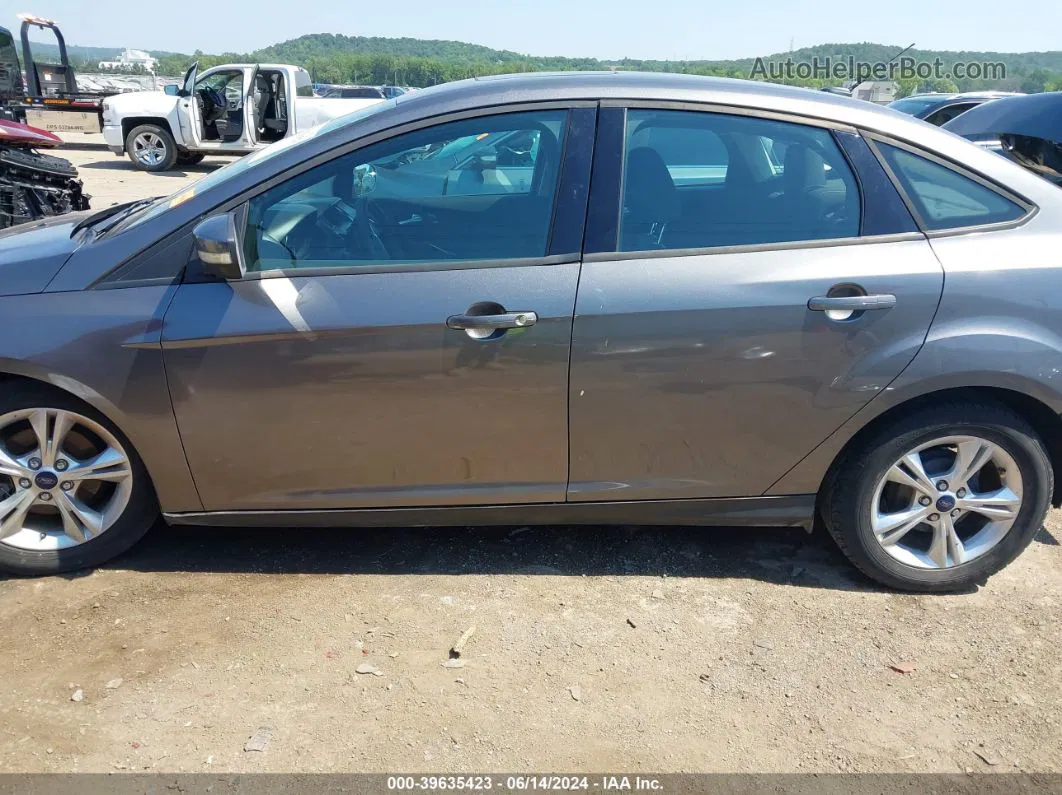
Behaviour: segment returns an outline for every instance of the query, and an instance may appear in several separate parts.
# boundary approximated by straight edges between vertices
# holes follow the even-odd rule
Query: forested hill
[[[475,75],[519,71],[607,69],[612,68],[653,71],[674,71],[748,78],[757,59],[712,60],[708,51],[699,60],[679,61],[623,59],[608,61],[594,58],[534,56],[456,41],[348,36],[324,33],[306,35],[278,43],[251,53],[195,54],[152,52],[160,61],[161,74],[180,74],[192,60],[199,59],[203,68],[226,61],[294,63],[308,68],[319,82],[398,83],[422,86]],[[1006,78],[950,80],[905,81],[904,91],[994,88],[1008,90],[1040,91],[1062,89],[1062,51],[1017,53],[955,52],[912,49],[907,55],[922,63],[939,59],[947,72],[957,62],[1002,64],[1006,71]],[[889,61],[903,46],[871,43],[822,44],[763,57],[764,64],[829,58],[873,63]],[[72,44],[69,51],[81,69],[92,70],[98,60],[115,57],[123,48],[80,47]],[[783,81],[812,86],[839,84],[841,80],[810,78]],[[55,57],[55,46],[38,45],[40,56]]]

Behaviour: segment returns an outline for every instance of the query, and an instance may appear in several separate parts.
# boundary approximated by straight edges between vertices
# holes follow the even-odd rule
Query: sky
[[[1000,0],[894,0],[887,4],[849,0],[818,0],[814,4],[784,0],[557,0],[407,0],[398,3],[339,0],[225,0],[221,2],[130,5],[128,0],[17,0],[23,7],[0,11],[0,25],[17,31],[16,12],[22,11],[57,20],[69,44],[191,52],[246,52],[304,34],[326,32],[350,35],[451,39],[529,54],[682,60],[727,59],[765,55],[828,42],[872,42],[905,46],[915,41],[920,49],[1012,52],[1062,49],[1062,4],[1052,0],[1023,0],[1009,16]]]

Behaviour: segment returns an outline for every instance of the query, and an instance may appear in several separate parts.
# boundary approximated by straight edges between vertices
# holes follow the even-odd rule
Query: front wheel
[[[16,574],[53,574],[97,565],[127,550],[145,534],[158,516],[157,502],[145,468],[130,444],[108,420],[90,407],[61,392],[34,385],[10,386],[0,400],[0,571]]]
[[[869,577],[896,589],[927,592],[960,591],[981,583],[1019,556],[1042,525],[1053,491],[1053,470],[1042,440],[1020,416],[1004,406],[991,403],[965,403],[922,409],[886,426],[839,461],[823,505],[826,525],[846,556]]]
[[[204,159],[205,155],[201,153],[193,153],[183,152],[178,155],[176,162],[178,166],[193,166],[199,164]]]
[[[178,155],[176,144],[169,130],[154,124],[144,124],[132,129],[126,137],[125,146],[126,152],[134,166],[138,169],[151,172],[161,172],[171,170],[177,161]]]

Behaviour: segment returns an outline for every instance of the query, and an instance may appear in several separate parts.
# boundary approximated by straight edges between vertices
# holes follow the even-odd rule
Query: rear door
[[[893,186],[863,140],[853,132],[776,118],[647,107],[602,107],[587,238],[574,322],[571,373],[571,451],[569,499],[579,501],[758,496],[891,382],[911,360],[923,342],[942,291],[943,271]]]
[[[564,501],[568,468],[568,363],[596,108],[548,106],[516,113],[483,113],[403,133],[295,173],[249,198],[243,209],[248,276],[232,283],[193,278],[181,285],[166,317],[162,343],[176,416],[197,487],[208,510],[313,509],[552,502]],[[422,196],[394,191],[395,174],[453,139],[504,130],[537,130],[550,139],[538,150],[533,183],[524,191],[447,197],[442,188],[446,168]]]

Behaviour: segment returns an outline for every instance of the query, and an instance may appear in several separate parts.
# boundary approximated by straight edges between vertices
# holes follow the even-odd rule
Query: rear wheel
[[[145,124],[132,129],[126,137],[125,148],[130,159],[137,169],[153,172],[171,171],[177,161],[178,153],[175,141],[169,131],[162,126],[151,124]]]
[[[829,530],[849,559],[870,577],[889,586],[906,590],[933,592],[965,589],[982,582],[1012,561],[1028,545],[1043,522],[1053,490],[1053,474],[1047,451],[1037,434],[1021,417],[1004,406],[988,403],[941,406],[917,411],[886,427],[840,461],[825,499],[824,516]]]
[[[125,551],[145,534],[158,515],[157,503],[144,466],[130,444],[112,424],[94,410],[63,393],[30,385],[11,387],[0,401],[0,570],[18,574],[49,574],[97,565]]]

